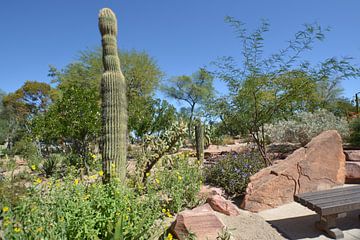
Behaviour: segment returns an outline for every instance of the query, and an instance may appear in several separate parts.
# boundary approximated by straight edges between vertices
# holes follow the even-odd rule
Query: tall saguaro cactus
[[[127,126],[127,109],[126,86],[125,79],[121,71],[117,45],[117,20],[115,15],[111,9],[105,8],[100,10],[99,17],[99,28],[102,38],[102,45],[104,70],[101,81],[102,116],[102,156],[104,176],[106,182],[111,176],[123,180],[125,179],[126,169],[126,162],[127,150],[126,146]]]
[[[198,160],[202,162],[204,161],[204,130],[201,122],[200,120],[196,122],[195,129],[195,133],[196,151],[196,155]]]

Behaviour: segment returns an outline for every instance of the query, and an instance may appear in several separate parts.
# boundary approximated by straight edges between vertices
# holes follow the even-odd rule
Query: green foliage
[[[38,185],[30,190],[29,196],[22,199],[17,206],[6,205],[10,210],[2,213],[4,220],[2,226],[7,239],[37,239],[41,238],[48,239],[112,239],[116,227],[118,227],[124,239],[149,239],[150,232],[155,220],[160,218],[162,215],[160,203],[155,195],[151,195],[137,196],[130,190],[115,182],[104,185],[97,181],[91,184],[79,181],[79,179],[68,179],[63,182],[53,181]]]
[[[129,118],[129,123],[132,127],[133,132],[137,140],[143,140],[146,135],[157,135],[173,123],[176,119],[176,111],[175,107],[170,104],[165,100],[155,99],[150,97],[146,98],[140,99],[137,103],[142,106],[133,106],[132,114]]]
[[[205,181],[213,186],[222,187],[228,195],[238,195],[243,194],[246,188],[249,181],[250,176],[254,174],[263,168],[264,164],[259,153],[255,152],[248,152],[239,154],[234,152],[223,157],[217,161],[214,165],[206,167],[204,170]]]
[[[193,207],[198,203],[197,196],[200,188],[202,175],[198,163],[191,162],[185,154],[166,157],[160,167],[153,171],[147,180],[147,192],[141,191],[124,186],[124,182],[119,182],[117,178],[104,185],[101,181],[102,171],[82,179],[75,178],[70,175],[60,180],[35,178],[32,186],[24,194],[24,188],[21,188],[21,199],[13,194],[18,191],[10,191],[9,184],[3,187],[0,181],[0,193],[5,192],[0,197],[0,207],[4,210],[0,215],[3,219],[1,228],[4,232],[6,239],[130,239],[150,239],[161,220],[169,217],[186,207]]]
[[[118,53],[121,64],[121,69],[127,82],[128,113],[129,121],[129,132],[135,130],[136,126],[133,126],[140,113],[146,112],[149,105],[144,103],[151,98],[158,86],[163,74],[157,65],[154,59],[145,52],[140,52],[132,50],[134,51],[123,51]],[[82,51],[78,60],[77,61],[66,66],[66,68],[60,71],[53,67],[50,68],[50,74],[53,78],[53,82],[58,84],[58,88],[63,89],[67,89],[72,86],[77,85],[83,88],[91,88],[93,91],[93,95],[97,97],[99,106],[100,100],[100,87],[101,77],[104,70],[102,63],[102,54],[101,49]],[[93,106],[92,109],[100,107],[98,106]]]
[[[62,95],[51,105],[46,113],[37,116],[33,121],[32,126],[35,138],[39,140],[43,145],[42,150],[43,154],[47,155],[51,153],[51,149],[56,146],[59,152],[60,149],[67,154],[77,155],[80,161],[72,163],[79,167],[92,166],[92,160],[90,157],[90,146],[96,143],[100,133],[101,124],[100,123],[100,108],[98,102],[98,97],[97,88],[91,87],[84,87],[74,83],[70,83],[65,89],[61,88]]]
[[[307,61],[301,61],[302,54],[313,47],[315,42],[324,39],[324,31],[319,25],[305,25],[304,30],[298,31],[295,36],[284,49],[268,57],[264,57],[264,40],[263,36],[269,29],[269,25],[266,21],[252,33],[248,33],[242,22],[228,16],[226,20],[234,29],[236,34],[242,42],[242,61],[239,67],[234,57],[223,57],[216,65],[220,68],[217,72],[218,77],[227,83],[230,92],[228,110],[222,111],[220,116],[226,125],[235,124],[243,129],[234,129],[238,133],[244,133],[251,134],[266,164],[270,166],[271,162],[266,153],[266,142],[264,130],[264,125],[278,119],[285,119],[297,112],[304,111],[313,111],[324,106],[337,99],[339,91],[339,82],[343,79],[359,76],[360,70],[352,65],[349,58],[338,59],[330,58],[315,66],[311,66]]]
[[[160,133],[158,136],[150,135],[146,135],[143,142],[141,147],[143,152],[139,154],[136,167],[137,169],[137,178],[136,182],[141,181],[142,183],[146,183],[146,179],[148,175],[152,169],[159,160],[166,155],[176,153],[182,145],[183,140],[185,136],[185,125],[181,122],[174,122]]]
[[[3,99],[6,95],[7,94],[0,89],[0,145],[4,144],[7,139],[8,135],[10,131],[10,122],[9,115],[6,111],[5,107],[3,103]]]
[[[349,143],[355,146],[360,146],[360,118],[358,117],[354,119],[350,122],[350,130]]]
[[[158,192],[160,198],[162,199],[164,208],[175,214],[186,207],[195,207],[198,203],[197,195],[199,191],[202,180],[202,176],[200,168],[200,162],[192,162],[186,154],[179,154],[169,157],[168,156],[163,159],[163,165],[153,171],[147,179],[147,184],[148,192]]]
[[[213,76],[209,72],[202,68],[191,76],[184,76],[175,77],[170,80],[168,85],[163,86],[163,90],[166,95],[179,101],[183,101],[187,103],[190,107],[189,114],[189,136],[191,135],[192,129],[192,123],[197,104],[200,105],[204,104],[210,100],[214,96],[213,80]]]
[[[313,113],[301,112],[297,114],[288,120],[281,120],[273,124],[269,124],[265,126],[265,130],[267,135],[272,142],[276,142],[281,143],[283,142],[300,143],[304,146],[314,137],[326,130],[337,130],[343,138],[347,138],[349,134],[349,125],[346,119],[337,117],[333,114],[325,110],[318,110]]]

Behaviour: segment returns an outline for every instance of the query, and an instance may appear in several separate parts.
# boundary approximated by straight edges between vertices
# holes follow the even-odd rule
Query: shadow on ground
[[[319,216],[316,214],[312,214],[314,215],[310,215],[274,220],[266,221],[279,231],[285,238],[294,240],[301,239],[330,239],[325,236],[323,232],[320,231],[315,228],[315,222],[319,220]],[[338,228],[344,232],[344,240],[360,240],[360,221],[359,219],[360,211],[355,211],[350,213],[347,213],[346,217],[340,218],[337,221]]]

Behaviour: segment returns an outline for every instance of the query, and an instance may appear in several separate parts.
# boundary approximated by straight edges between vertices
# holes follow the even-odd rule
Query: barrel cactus
[[[201,121],[197,121],[196,125],[195,126],[195,132],[196,150],[196,155],[198,160],[202,162],[204,159],[204,132],[203,127]]]
[[[126,83],[120,67],[120,62],[118,54],[117,41],[117,20],[115,15],[111,9],[104,8],[100,10],[99,17],[99,28],[102,38],[102,49],[104,70],[101,81],[101,97],[102,103],[101,107],[102,111],[102,154],[104,177],[106,181],[111,177],[119,178],[121,180],[125,180],[126,170],[126,165],[127,149],[126,145],[127,139],[127,108],[126,87]]]

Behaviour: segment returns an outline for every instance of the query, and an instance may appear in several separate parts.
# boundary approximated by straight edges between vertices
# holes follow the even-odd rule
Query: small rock
[[[204,205],[190,210],[186,210],[178,214],[176,220],[171,229],[172,232],[175,237],[180,240],[184,240],[188,237],[190,233],[195,234],[197,240],[216,240],[218,233],[222,231],[225,226],[221,220],[217,217],[212,209],[208,203]]]
[[[221,188],[213,187],[212,187],[208,185],[202,185],[200,189],[199,196],[202,198],[206,199],[211,196],[216,195],[220,195],[221,197],[224,193],[224,192]]]
[[[212,209],[216,211],[224,214],[230,216],[236,216],[240,214],[240,212],[238,208],[232,203],[221,196],[219,195],[214,195],[209,197],[208,197],[206,202],[212,207]]]
[[[349,161],[360,161],[360,150],[346,150],[344,151],[346,158],[346,160]]]
[[[347,161],[346,164],[346,182],[348,183],[352,183],[360,181],[360,162],[353,162]]]

